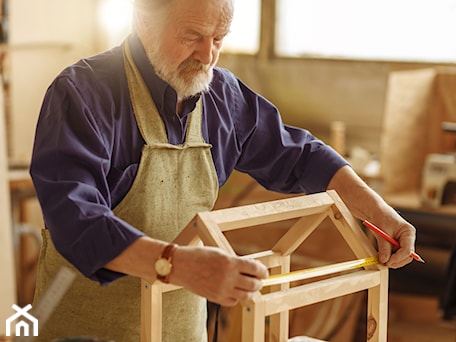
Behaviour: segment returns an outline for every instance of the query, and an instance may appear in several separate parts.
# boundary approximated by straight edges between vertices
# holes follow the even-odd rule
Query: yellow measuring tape
[[[369,257],[350,261],[333,264],[317,267],[300,270],[282,274],[272,275],[267,278],[262,280],[263,286],[269,286],[274,285],[316,277],[359,268],[380,263],[377,256]]]

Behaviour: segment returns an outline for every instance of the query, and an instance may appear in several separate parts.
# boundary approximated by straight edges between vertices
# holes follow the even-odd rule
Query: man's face
[[[223,39],[229,31],[232,15],[232,7],[231,0],[173,0],[168,17],[164,21],[159,34],[152,32],[142,32],[141,38],[148,56],[158,76],[170,84],[177,92],[180,100],[207,90],[211,81],[213,73],[213,68],[218,59]]]

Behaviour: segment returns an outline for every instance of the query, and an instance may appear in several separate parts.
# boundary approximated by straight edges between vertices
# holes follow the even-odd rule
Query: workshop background
[[[307,128],[347,157],[360,175],[417,227],[417,251],[426,261],[424,265],[415,263],[390,273],[390,289],[388,341],[425,341],[456,342],[456,298],[455,260],[456,232],[456,47],[454,43],[456,1],[444,0],[425,1],[407,0],[365,2],[358,0],[237,0],[232,34],[228,38],[219,65],[230,69],[249,86],[276,104],[286,123]],[[43,221],[27,171],[32,148],[36,121],[45,91],[58,72],[71,63],[119,44],[127,35],[131,13],[130,0],[1,0],[1,43],[0,198],[0,335],[4,334],[3,322],[11,313],[11,304],[25,305],[31,303]],[[366,295],[360,293],[343,299],[292,312],[290,318],[290,336],[305,335],[333,341],[364,341],[363,313]],[[326,223],[308,246],[302,246],[292,260],[296,269],[342,260],[347,253],[335,232]],[[247,176],[235,172],[221,191],[217,208],[264,201],[285,197],[263,189]],[[230,240],[240,253],[272,243],[263,236],[248,232],[230,235]],[[223,322],[220,340],[237,341],[239,311],[222,309]]]

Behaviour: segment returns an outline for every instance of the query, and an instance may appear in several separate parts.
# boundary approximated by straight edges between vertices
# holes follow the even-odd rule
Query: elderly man
[[[46,224],[35,295],[37,301],[62,264],[77,268],[79,276],[41,332],[39,341],[48,341],[61,336],[88,336],[122,342],[139,341],[140,311],[140,278],[152,282],[156,279],[182,286],[182,290],[165,295],[163,341],[206,341],[206,299],[229,307],[247,299],[261,287],[261,279],[269,274],[262,263],[230,256],[217,248],[176,246],[170,243],[197,212],[212,209],[219,188],[234,169],[248,173],[266,188],[285,193],[312,193],[335,188],[355,216],[383,227],[401,243],[402,247],[393,253],[388,243],[379,240],[379,258],[388,266],[398,268],[410,262],[415,240],[415,229],[406,222],[358,177],[343,158],[305,130],[284,125],[276,108],[262,97],[251,90],[227,70],[215,67],[224,37],[228,34],[233,13],[233,0],[136,0],[134,33],[120,46],[67,67],[52,83],[45,97],[37,126],[31,172]]]

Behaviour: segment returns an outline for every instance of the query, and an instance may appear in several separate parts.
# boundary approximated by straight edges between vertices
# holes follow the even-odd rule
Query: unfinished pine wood
[[[200,242],[210,246],[218,246],[230,254],[236,254],[222,232],[276,222],[293,219],[293,224],[290,228],[271,249],[242,257],[259,260],[269,268],[271,274],[284,274],[290,271],[290,256],[325,219],[329,218],[355,255],[359,258],[368,258],[377,254],[372,244],[335,191],[328,191],[322,193],[224,209],[198,213],[177,238],[175,242],[181,244],[194,244]],[[269,341],[288,342],[288,319],[290,310],[365,290],[368,294],[368,335],[365,339],[370,342],[386,341],[387,331],[388,287],[388,269],[381,264],[372,264],[356,270],[334,274],[329,277],[311,282],[292,284],[288,281],[277,285],[269,286],[254,295],[251,300],[243,305],[242,318],[242,342],[263,342],[265,338],[265,320],[268,316],[270,320],[269,333]],[[161,310],[161,293],[174,289],[165,287],[158,281],[143,289],[142,310],[144,328],[141,333],[149,335],[142,338],[141,342],[161,342],[161,317],[157,317],[157,310]]]
[[[368,317],[367,330],[367,341],[387,341],[387,328],[388,306],[388,275],[387,271],[382,271],[380,274],[380,281],[378,285],[373,287],[369,287],[368,292],[368,308],[367,313]]]
[[[454,152],[455,140],[454,135],[444,133],[441,127],[442,121],[456,122],[456,101],[454,95],[456,87],[456,68],[439,66],[422,69],[393,71],[388,77],[384,116],[380,148],[380,160],[382,167],[382,190],[384,195],[395,195],[399,193],[411,193],[419,191],[421,183],[421,173],[426,157],[429,153],[439,153]]]
[[[283,341],[288,339],[288,335],[289,317],[288,312],[282,311],[270,316],[269,325],[269,341]],[[270,264],[270,275],[279,274],[285,274],[290,272],[290,255],[284,255],[279,259],[280,265],[275,267]],[[290,286],[289,282],[278,285],[272,286],[271,285],[270,290],[273,293],[279,291],[284,291],[288,290]]]
[[[162,296],[164,293],[182,288],[171,284],[166,284],[156,281],[152,284],[142,279],[141,284],[141,342],[162,342]]]

